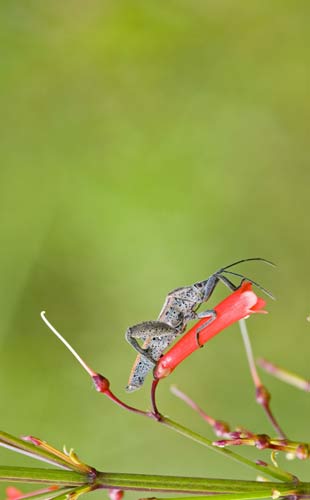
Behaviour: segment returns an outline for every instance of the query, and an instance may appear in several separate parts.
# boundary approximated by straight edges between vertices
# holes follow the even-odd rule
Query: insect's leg
[[[146,321],[128,328],[125,335],[126,339],[136,351],[144,356],[155,365],[158,358],[166,347],[166,342],[170,343],[176,335],[176,330],[164,322],[156,321]],[[140,346],[138,340],[144,340],[147,346],[147,347]],[[162,339],[167,339],[164,347]],[[157,356],[157,351],[159,351],[159,356]]]
[[[209,317],[209,320],[199,327],[196,333],[196,340],[199,347],[203,347],[203,345],[200,341],[199,338],[201,330],[205,328],[206,326],[210,324],[216,319],[217,315],[216,311],[212,309],[213,310],[206,310],[199,313],[197,315],[200,319],[205,317]]]
[[[204,301],[207,301],[219,281],[225,284],[230,290],[234,291],[240,288],[235,285],[226,277],[219,273],[216,273],[206,280],[205,287],[205,292]],[[214,310],[207,310],[197,313],[192,311],[192,317],[189,317],[188,320],[196,318],[201,319],[205,317],[211,316],[212,321],[216,318],[216,314]],[[197,333],[197,341],[200,346],[198,337],[200,328]],[[202,326],[204,327],[208,323]]]
[[[223,276],[221,272],[216,272],[203,282],[200,282],[201,285],[202,283],[204,287],[203,296],[203,302],[207,302],[212,294],[219,281],[222,281],[230,290],[235,291],[238,287],[235,286],[229,279],[224,276]]]
[[[160,321],[149,321],[142,324],[142,328],[147,327],[149,335],[143,344],[142,348],[148,351],[152,360],[145,356],[145,350],[142,354],[138,354],[130,374],[128,384],[126,388],[127,392],[131,392],[141,388],[148,373],[152,371],[154,367],[154,360],[156,363],[165,350],[172,342],[178,334],[178,331],[165,323]],[[141,331],[141,324],[131,328],[133,329],[137,328]]]
[[[128,343],[130,343],[133,348],[139,353],[149,359],[155,366],[155,362],[150,355],[148,348],[145,348],[141,347],[137,339],[147,341],[145,340],[149,340],[149,338],[145,333],[143,329],[139,330],[135,328],[138,325],[135,325],[135,327],[130,327],[126,330],[125,337]]]
[[[241,283],[244,281],[248,281],[259,288],[261,290],[267,295],[274,300],[275,300],[275,298],[272,293],[260,285],[260,284],[249,278],[244,276],[244,275],[230,271],[223,270],[222,272],[223,272],[236,276],[240,277],[243,279]]]
[[[199,282],[204,285],[203,298],[203,302],[204,302],[208,301],[212,294],[215,288],[218,283],[219,279],[219,275],[215,274],[211,275],[208,279],[203,282]]]
[[[230,280],[221,274],[218,274],[218,279],[227,286],[230,290],[235,291],[236,291],[243,282],[245,279],[242,280],[239,286],[234,285]]]

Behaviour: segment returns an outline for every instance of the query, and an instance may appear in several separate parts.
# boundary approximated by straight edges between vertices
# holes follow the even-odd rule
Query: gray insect
[[[126,388],[127,392],[132,392],[138,389],[142,386],[147,375],[154,367],[156,363],[168,346],[180,335],[185,331],[189,321],[206,317],[210,318],[204,326],[208,323],[214,321],[216,313],[213,309],[200,312],[197,311],[201,304],[208,301],[219,281],[223,282],[232,292],[238,288],[223,273],[239,277],[252,283],[258,287],[271,297],[271,294],[257,283],[241,274],[227,270],[238,264],[249,261],[261,261],[268,264],[273,265],[273,263],[265,259],[257,257],[240,260],[218,270],[205,280],[194,283],[193,285],[177,288],[168,293],[162,308],[156,321],[147,321],[140,323],[128,328],[125,335],[126,339],[139,354],[136,359],[130,374],[128,384]],[[196,338],[199,345],[199,333]],[[143,342],[141,347],[139,341]]]

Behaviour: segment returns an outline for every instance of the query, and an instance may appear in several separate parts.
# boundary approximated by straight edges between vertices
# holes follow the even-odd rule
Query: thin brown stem
[[[151,400],[153,413],[154,417],[158,420],[160,420],[161,416],[161,415],[158,409],[156,399],[156,392],[158,385],[160,379],[158,379],[154,378],[152,383],[151,390]]]
[[[269,392],[267,388],[263,385],[257,372],[250,340],[246,324],[246,321],[243,319],[239,321],[240,329],[244,344],[252,378],[256,389],[256,399],[257,403],[261,405],[267,416],[272,425],[279,436],[284,439],[286,438],[286,435],[279,424],[277,420],[273,414],[270,407],[270,401],[271,397]]]
[[[310,392],[310,380],[305,379],[301,376],[291,372],[281,367],[262,358],[257,360],[258,365],[270,374],[281,380],[302,390],[306,392]]]
[[[186,394],[177,387],[175,386],[171,386],[170,389],[173,394],[184,402],[201,416],[212,428],[214,432],[217,436],[225,436],[229,433],[230,429],[229,425],[225,422],[220,420],[215,419],[209,415],[194,401]]]

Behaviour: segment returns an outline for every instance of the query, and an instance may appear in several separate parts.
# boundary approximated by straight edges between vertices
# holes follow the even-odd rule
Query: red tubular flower
[[[224,329],[233,323],[245,318],[254,313],[267,313],[262,309],[266,303],[262,298],[258,297],[252,289],[252,283],[244,281],[239,288],[214,308],[217,315],[214,321],[208,324],[205,328],[201,328],[210,318],[204,318],[199,321],[159,360],[154,370],[154,375],[155,379],[159,379],[167,377],[184,359]],[[197,332],[200,327],[199,338],[199,345],[197,341]]]

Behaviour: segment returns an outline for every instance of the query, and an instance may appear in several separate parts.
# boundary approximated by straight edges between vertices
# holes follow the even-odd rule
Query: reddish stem
[[[110,389],[110,384],[107,378],[100,374],[92,371],[92,379],[96,389],[96,391],[106,395],[112,401],[124,409],[137,414],[151,418],[156,418],[152,412],[147,412],[127,404],[118,398]]]
[[[153,412],[152,413],[157,420],[160,421],[161,417],[161,415],[158,409],[156,401],[156,392],[158,385],[160,379],[158,379],[154,378],[152,383],[151,390],[151,400]]]
[[[219,420],[215,419],[209,415],[194,401],[190,397],[175,386],[172,386],[170,389],[173,394],[182,400],[195,411],[213,428],[214,432],[217,436],[227,436],[230,431],[230,427],[226,422]]]

